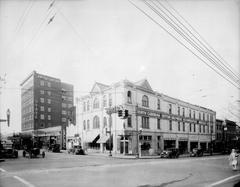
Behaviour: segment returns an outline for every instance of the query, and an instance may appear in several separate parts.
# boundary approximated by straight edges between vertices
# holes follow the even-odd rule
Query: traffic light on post
[[[123,117],[123,111],[122,110],[118,110],[118,117]]]

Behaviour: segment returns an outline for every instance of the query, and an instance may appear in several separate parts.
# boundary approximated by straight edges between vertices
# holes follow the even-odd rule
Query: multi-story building
[[[49,143],[53,141],[60,143],[62,148],[66,148],[66,127],[68,123],[68,118],[73,107],[73,85],[61,82],[61,80],[59,79],[37,73],[38,72],[34,71],[21,83],[21,102],[22,122],[21,124],[22,132],[26,133],[30,133],[34,136],[39,138],[42,142]]]
[[[215,126],[216,112],[206,108],[188,103],[168,96],[155,91],[151,87],[147,80],[144,80],[134,83],[127,80],[124,80],[111,85],[107,85],[95,83],[89,95],[80,98],[77,104],[77,123],[80,129],[80,134],[82,141],[84,147],[100,149],[102,151],[107,151],[111,146],[114,153],[122,153],[137,154],[140,149],[139,143],[141,146],[142,154],[145,152],[157,153],[164,149],[174,147],[178,148],[183,152],[189,152],[192,148],[201,147],[206,150],[214,139],[215,141]],[[123,119],[118,117],[117,109],[128,110],[129,118]],[[113,113],[106,113],[111,109]]]

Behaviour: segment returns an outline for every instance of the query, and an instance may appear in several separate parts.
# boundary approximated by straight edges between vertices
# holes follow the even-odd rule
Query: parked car
[[[12,145],[13,145],[11,142],[7,141],[2,141],[2,144],[0,146],[1,148],[0,149],[1,153],[0,151],[0,157],[5,158],[18,158],[18,151],[15,149],[14,149]]]
[[[52,144],[49,148],[48,150],[54,152],[58,152],[59,154],[60,150],[60,144]]]
[[[81,146],[77,145],[79,146],[74,146],[68,150],[69,155],[71,153],[77,155],[84,155],[85,153]]]
[[[191,157],[198,157],[203,156],[203,151],[204,153],[203,149],[197,148],[195,148],[191,151],[190,156]]]
[[[179,149],[177,148],[170,148],[168,149],[167,149],[161,152],[160,157],[163,158],[178,158],[180,154]]]

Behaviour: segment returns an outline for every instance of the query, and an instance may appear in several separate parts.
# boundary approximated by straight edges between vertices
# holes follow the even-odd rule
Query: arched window
[[[83,124],[83,130],[86,130],[86,121],[84,119]]]
[[[93,129],[97,129],[100,128],[100,121],[98,116],[94,116],[93,121]]]
[[[142,98],[142,106],[147,107],[149,107],[149,101],[147,96],[145,94]]]
[[[87,130],[91,129],[90,128],[90,122],[91,121],[87,120]]]
[[[99,102],[98,98],[96,98],[94,99],[93,108],[95,109],[99,108]]]
[[[107,126],[107,118],[105,116],[103,119],[103,128],[106,128]]]
[[[107,105],[107,99],[105,94],[103,97],[103,107],[106,107]]]
[[[157,102],[157,109],[160,110],[160,99],[158,99]]]
[[[132,103],[131,92],[132,91],[128,91],[127,94],[127,101],[128,103]]]

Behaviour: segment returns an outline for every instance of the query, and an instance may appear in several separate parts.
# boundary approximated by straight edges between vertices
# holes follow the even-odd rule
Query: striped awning
[[[87,136],[86,137],[84,140],[84,142],[89,143],[93,142],[97,137],[98,136],[100,135],[98,134],[90,134]]]
[[[105,135],[102,135],[98,141],[96,142],[99,143],[106,143],[108,141],[109,137]]]

